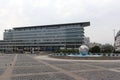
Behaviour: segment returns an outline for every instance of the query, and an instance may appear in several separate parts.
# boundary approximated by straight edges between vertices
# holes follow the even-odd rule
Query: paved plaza
[[[0,54],[0,80],[120,80],[120,60],[100,60],[95,61],[91,60],[85,60],[87,61],[81,60],[69,60],[59,59],[49,58],[45,56],[39,56],[39,57],[35,55],[17,54]]]

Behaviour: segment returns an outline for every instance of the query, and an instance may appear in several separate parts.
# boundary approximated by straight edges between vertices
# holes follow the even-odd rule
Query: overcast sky
[[[5,29],[10,29],[14,27],[18,27],[36,25],[57,24],[64,23],[83,22],[90,21],[91,25],[91,26],[85,28],[85,35],[89,37],[90,37],[91,42],[106,43],[114,44],[113,43],[113,29],[117,30],[115,31],[117,32],[120,28],[120,0],[0,0],[0,38],[2,41],[3,37],[3,33]]]

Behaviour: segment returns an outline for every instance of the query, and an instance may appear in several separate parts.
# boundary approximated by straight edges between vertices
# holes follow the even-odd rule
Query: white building
[[[84,37],[84,44],[88,46],[89,46],[90,42],[90,38],[88,37]]]
[[[115,38],[115,49],[116,51],[120,51],[120,32],[119,30]]]
[[[97,46],[101,47],[102,45],[100,43],[96,43],[94,42],[89,44],[89,48],[91,48],[95,46]]]

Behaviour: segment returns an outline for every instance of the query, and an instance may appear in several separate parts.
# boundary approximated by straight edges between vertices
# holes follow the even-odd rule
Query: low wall
[[[106,56],[100,57],[80,57],[68,56],[59,56],[49,55],[49,57],[61,59],[69,59],[82,60],[120,60],[120,57],[115,56],[113,57]]]

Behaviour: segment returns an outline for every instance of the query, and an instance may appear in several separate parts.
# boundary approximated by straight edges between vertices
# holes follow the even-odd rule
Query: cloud
[[[15,27],[33,25],[39,25],[48,24],[59,23],[76,22],[89,21],[91,22],[91,26],[87,28],[85,28],[85,34],[91,38],[91,41],[96,41],[102,43],[103,43],[107,42],[112,43],[113,41],[112,31],[114,28],[118,30],[119,29],[120,22],[119,24],[120,18],[120,13],[119,8],[120,10],[120,4],[119,6],[120,1],[118,0],[78,0],[53,0],[55,1],[51,0],[0,0],[0,21],[1,25],[0,27],[1,29],[0,34],[1,40],[2,38],[1,34],[3,33],[4,29],[7,29]]]

